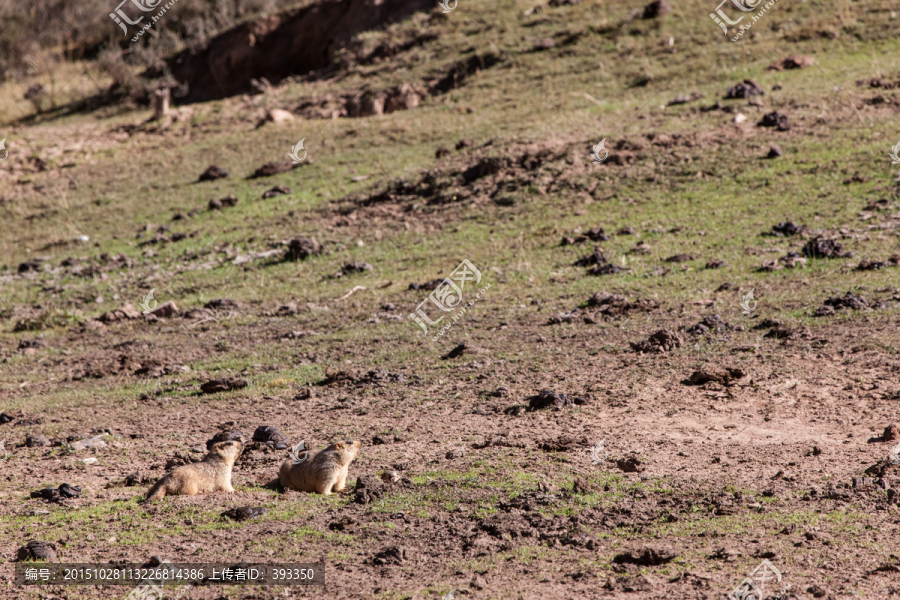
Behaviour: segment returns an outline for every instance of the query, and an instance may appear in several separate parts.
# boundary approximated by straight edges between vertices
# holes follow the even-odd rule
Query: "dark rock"
[[[772,234],[780,236],[791,236],[796,235],[804,231],[807,227],[798,225],[790,221],[783,221],[772,227]]]
[[[746,99],[756,95],[763,95],[766,93],[754,80],[747,79],[727,89],[725,99]]]
[[[460,459],[465,457],[466,453],[465,449],[461,448],[456,448],[449,451],[445,454],[446,459],[451,460]]]
[[[57,488],[45,488],[40,490],[34,491],[29,494],[32,499],[41,498],[50,502],[58,502],[61,500],[61,496]]]
[[[5,424],[10,422],[14,420],[14,417],[11,416],[5,412],[0,412],[0,424]]]
[[[445,147],[441,146],[442,147],[438,147],[435,153],[435,157],[436,159],[440,159],[451,154],[450,150]]]
[[[691,255],[683,254],[678,254],[665,259],[665,262],[681,263],[690,261],[695,259]]]
[[[705,267],[707,269],[717,269],[726,266],[725,261],[720,259],[713,259],[706,262]]]
[[[267,508],[259,507],[238,507],[226,511],[220,514],[222,517],[231,519],[237,521],[243,521],[259,517],[268,512]]]
[[[767,159],[771,159],[778,158],[783,156],[783,151],[779,147],[775,145],[771,145],[768,153],[766,156]]]
[[[537,394],[528,398],[528,410],[532,411],[552,407],[559,408],[570,407],[574,405],[573,402],[567,395],[548,390],[542,390]]]
[[[592,241],[607,241],[610,239],[603,228],[598,227],[596,228],[592,228],[586,231],[584,235],[586,238]]]
[[[198,180],[202,182],[205,181],[210,181],[228,177],[229,173],[223,169],[220,168],[214,165],[209,167],[200,175]]]
[[[318,243],[314,237],[308,238],[301,236],[290,240],[288,256],[291,260],[302,260],[314,255],[322,254],[322,246]]]
[[[781,131],[788,131],[791,129],[791,125],[787,116],[778,111],[774,111],[763,116],[762,120],[757,123],[757,126],[764,127],[774,127]]]
[[[244,388],[249,384],[246,380],[238,378],[222,378],[209,381],[201,385],[201,392],[208,394],[237,390]]]
[[[895,423],[889,425],[885,428],[881,437],[881,440],[885,442],[900,440],[900,426]]]
[[[289,447],[289,439],[273,426],[259,426],[255,431],[253,435],[253,441],[261,442],[277,450],[285,449]]]
[[[866,300],[860,296],[848,291],[843,297],[830,297],[824,301],[824,305],[833,307],[835,310],[844,309],[860,310],[868,307]]]
[[[841,243],[835,240],[827,239],[821,237],[817,237],[804,244],[802,251],[802,255],[812,258],[838,258],[842,257],[843,248]]]
[[[264,199],[268,199],[282,195],[292,194],[292,189],[286,186],[278,185],[271,188],[264,193],[262,197]]]
[[[25,546],[20,547],[17,552],[17,561],[28,561],[39,560],[53,562],[57,560],[57,549],[56,545],[50,542],[45,542],[33,540],[28,542]]]
[[[61,496],[65,498],[75,498],[80,497],[82,491],[80,486],[73,486],[69,484],[65,483],[59,486],[58,491]]]

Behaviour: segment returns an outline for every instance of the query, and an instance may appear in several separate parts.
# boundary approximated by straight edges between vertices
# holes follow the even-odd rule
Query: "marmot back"
[[[232,468],[235,461],[242,452],[243,444],[239,441],[226,441],[215,444],[201,462],[182,466],[177,468],[159,480],[147,493],[146,501],[154,501],[162,498],[167,495],[193,495],[224,491],[230,493],[234,491],[231,482]]]
[[[281,466],[279,476],[280,484],[286,489],[292,489],[297,491],[314,492],[326,495],[336,492],[344,491],[350,463],[359,453],[361,446],[361,441],[346,440],[341,442],[337,442],[320,451],[316,456],[299,464],[295,464],[292,459],[286,460]]]

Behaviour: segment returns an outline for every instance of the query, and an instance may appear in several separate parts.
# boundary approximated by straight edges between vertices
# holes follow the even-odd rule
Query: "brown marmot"
[[[329,495],[333,492],[340,492],[344,491],[350,463],[357,457],[361,447],[361,441],[344,440],[330,445],[310,459],[295,465],[295,460],[291,459],[286,460],[281,466],[279,474],[279,481],[282,487],[298,491],[315,492],[325,495]]]
[[[231,484],[232,466],[243,450],[243,444],[239,441],[233,440],[214,444],[202,462],[182,466],[175,469],[159,480],[147,493],[146,501],[151,502],[162,498],[168,495],[190,495],[203,494],[221,491],[232,493],[234,490]]]

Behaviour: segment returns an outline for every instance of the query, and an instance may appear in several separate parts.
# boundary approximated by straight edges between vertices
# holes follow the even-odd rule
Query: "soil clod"
[[[201,391],[206,394],[210,394],[238,390],[247,387],[248,383],[246,380],[238,378],[221,378],[217,379],[211,380],[201,385]]]
[[[269,511],[262,507],[248,507],[235,508],[225,511],[221,515],[222,517],[237,521],[243,521],[259,517],[267,513]]]

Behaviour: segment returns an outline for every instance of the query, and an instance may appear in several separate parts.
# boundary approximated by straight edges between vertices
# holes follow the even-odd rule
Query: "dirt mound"
[[[599,313],[608,319],[625,316],[633,312],[650,312],[659,308],[659,303],[651,299],[637,299],[634,301],[629,301],[626,297],[622,295],[603,292],[597,292],[587,302],[587,307],[595,307],[599,309]]]
[[[826,239],[820,237],[816,237],[805,244],[802,250],[803,255],[812,258],[840,258],[849,257],[850,253],[844,253],[842,244],[836,240]]]
[[[290,10],[242,24],[214,38],[202,50],[188,49],[169,59],[167,67],[175,79],[188,90],[180,100],[188,103],[215,100],[252,91],[251,80],[264,78],[275,84],[293,74],[304,74],[331,66],[337,51],[348,44],[356,34],[405,17],[417,11],[431,9],[433,3],[422,0],[324,0],[309,6]]]
[[[736,381],[744,377],[746,373],[740,369],[734,368],[726,368],[722,369],[710,368],[706,368],[708,369],[695,371],[685,383],[692,385],[702,385],[711,382],[719,383],[725,385],[731,385]]]
[[[653,334],[646,340],[637,343],[633,342],[629,343],[633,351],[640,353],[659,353],[666,352],[682,346],[682,338],[674,333],[664,330],[659,330]]]

